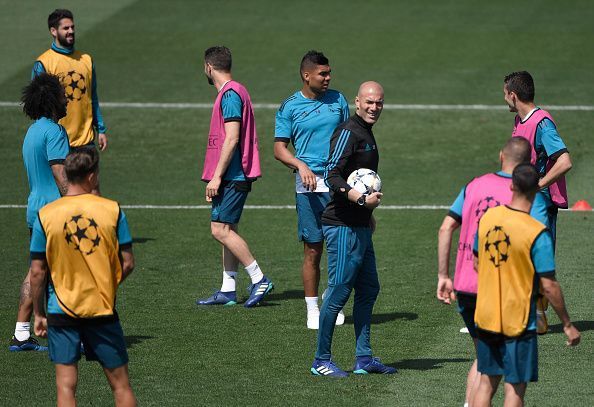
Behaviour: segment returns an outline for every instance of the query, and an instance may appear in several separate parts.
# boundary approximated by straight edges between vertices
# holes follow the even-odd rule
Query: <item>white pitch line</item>
[[[507,106],[500,104],[496,105],[476,104],[451,104],[385,104],[383,109],[390,110],[508,110]],[[207,103],[166,103],[148,102],[144,103],[138,102],[102,102],[100,106],[108,108],[156,109],[211,109],[213,104]],[[594,105],[543,105],[542,107],[549,110],[566,111],[594,111]],[[262,109],[275,110],[279,108],[279,103],[253,103],[254,109]],[[0,107],[5,107],[12,108],[22,106],[17,102],[0,101]],[[349,107],[354,108],[353,104]]]
[[[152,209],[175,210],[194,210],[211,209],[211,205],[121,205],[122,208],[127,209]],[[387,205],[378,207],[378,209],[395,210],[405,210],[409,209],[422,210],[437,210],[448,209],[450,206],[440,205]],[[243,209],[266,210],[295,209],[295,205],[245,205]],[[0,204],[0,209],[25,209],[27,205],[9,204]]]

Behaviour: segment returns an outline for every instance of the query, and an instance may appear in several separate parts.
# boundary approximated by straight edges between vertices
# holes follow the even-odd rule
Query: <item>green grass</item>
[[[137,271],[122,287],[117,301],[129,347],[131,378],[141,405],[412,405],[462,405],[465,376],[473,356],[468,336],[457,333],[463,322],[452,307],[440,305],[434,298],[436,278],[436,233],[445,211],[377,211],[378,225],[375,241],[382,290],[374,311],[373,348],[383,361],[400,369],[395,377],[353,377],[335,382],[312,377],[307,373],[315,350],[316,333],[306,330],[300,276],[301,248],[296,239],[294,210],[245,210],[240,228],[258,260],[277,287],[266,306],[257,308],[197,309],[193,300],[207,295],[220,284],[220,248],[209,235],[208,210],[131,210],[127,211],[135,243]],[[594,104],[593,6],[588,2],[527,1],[521,7],[531,12],[527,19],[519,15],[517,2],[495,2],[480,6],[470,1],[417,2],[413,4],[375,0],[359,4],[334,1],[273,2],[260,0],[219,2],[189,1],[66,2],[75,13],[80,48],[91,52],[97,65],[101,101],[117,102],[211,102],[215,94],[202,75],[201,53],[207,46],[222,42],[234,50],[234,76],[246,84],[255,103],[278,103],[299,87],[298,60],[307,49],[320,48],[331,58],[334,85],[351,99],[360,81],[376,78],[386,87],[386,103],[502,104],[501,80],[507,72],[526,68],[535,74],[539,104]],[[385,111],[376,128],[386,205],[449,204],[465,183],[475,176],[498,168],[498,150],[510,134],[514,115],[505,111],[403,111]],[[206,110],[178,110],[103,108],[110,136],[110,149],[102,155],[102,192],[124,204],[203,204],[204,186],[199,180],[210,112]],[[555,316],[552,334],[540,338],[540,381],[528,388],[527,404],[544,406],[591,405],[594,395],[590,384],[593,334],[591,251],[594,215],[562,212],[559,219],[557,268],[570,313],[583,333],[583,344],[573,350],[566,347]],[[44,19],[55,4],[1,2],[7,12],[0,19],[10,36],[0,68],[0,100],[15,101],[28,78],[33,59],[49,45]],[[0,251],[4,282],[0,287],[0,328],[7,340],[14,328],[18,291],[27,266],[27,234],[24,209],[0,209]],[[0,375],[3,379],[0,405],[55,405],[53,367],[43,354],[13,354],[0,350]],[[571,203],[584,198],[594,203],[593,112],[552,111],[575,164],[568,178]],[[28,189],[20,149],[29,122],[17,108],[0,107],[0,153],[3,159],[0,204],[25,204]],[[274,110],[256,111],[265,176],[255,184],[247,204],[292,204],[292,174],[272,158]],[[81,363],[79,394],[80,405],[110,405],[112,396],[97,364]],[[345,326],[336,330],[333,352],[339,366],[351,367],[354,345],[350,303]],[[247,285],[247,277],[241,273],[239,285]]]

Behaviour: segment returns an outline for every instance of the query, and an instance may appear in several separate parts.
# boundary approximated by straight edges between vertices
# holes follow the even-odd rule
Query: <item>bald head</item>
[[[504,172],[511,173],[516,166],[520,164],[529,164],[531,160],[531,150],[532,148],[529,142],[523,137],[511,137],[506,143],[501,150],[501,154],[502,169]]]
[[[384,99],[384,92],[383,88],[379,83],[372,81],[368,81],[361,84],[359,88],[358,93],[355,99],[356,110],[356,114],[362,118],[367,124],[373,124],[377,122],[383,109]]]

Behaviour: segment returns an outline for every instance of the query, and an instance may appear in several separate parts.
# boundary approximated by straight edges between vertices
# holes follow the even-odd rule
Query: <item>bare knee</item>
[[[322,256],[323,250],[323,242],[317,243],[310,243],[304,242],[304,260],[310,263],[319,265]]]
[[[222,223],[216,222],[211,222],[211,233],[214,239],[215,239],[220,242],[224,241],[229,235],[232,229],[231,228],[229,224]]]

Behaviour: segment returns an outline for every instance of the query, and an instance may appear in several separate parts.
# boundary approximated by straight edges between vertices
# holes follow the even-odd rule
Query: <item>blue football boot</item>
[[[355,365],[353,369],[353,374],[392,374],[397,373],[397,369],[383,364],[381,363],[379,358],[368,356],[361,357],[357,357]]]
[[[19,341],[13,336],[9,343],[9,351],[14,352],[28,351],[32,351],[43,352],[48,351],[48,347],[40,345],[36,338],[30,336],[28,340],[23,341]]]
[[[313,375],[319,376],[340,377],[347,377],[348,373],[339,368],[339,367],[330,360],[322,360],[315,358],[310,370]]]
[[[273,290],[274,286],[272,282],[265,276],[257,283],[249,285],[248,289],[250,293],[249,299],[245,302],[244,307],[250,308],[255,306],[259,304],[265,296]]]
[[[197,299],[196,302],[197,305],[216,305],[231,306],[237,304],[236,291],[226,292],[216,291],[212,296],[205,299]]]

